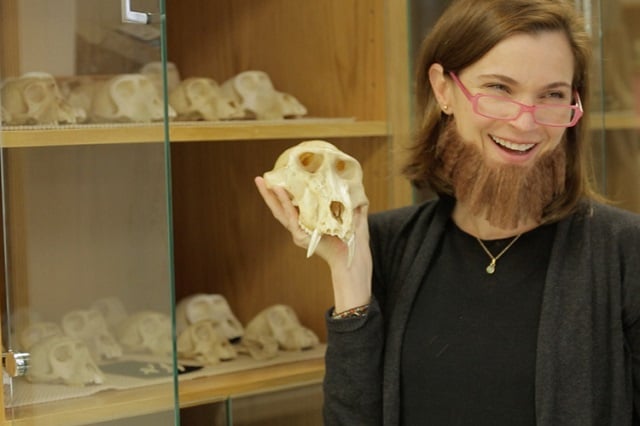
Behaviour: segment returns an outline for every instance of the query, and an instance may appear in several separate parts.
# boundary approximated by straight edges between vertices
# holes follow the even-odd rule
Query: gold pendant
[[[491,263],[486,267],[486,272],[489,274],[493,274],[495,271],[495,267],[496,263],[495,259],[492,259]]]

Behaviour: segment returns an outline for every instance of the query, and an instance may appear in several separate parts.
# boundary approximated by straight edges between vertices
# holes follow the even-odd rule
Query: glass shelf
[[[381,121],[358,121],[348,118],[320,118],[316,119],[298,119],[286,122],[278,121],[238,122],[173,122],[169,124],[170,142],[215,141],[270,139],[280,139],[387,136],[388,132],[387,122]],[[161,140],[163,135],[163,124],[133,124],[75,125],[54,127],[44,126],[5,127],[2,137],[2,146],[8,148],[46,146],[134,143],[142,143]]]

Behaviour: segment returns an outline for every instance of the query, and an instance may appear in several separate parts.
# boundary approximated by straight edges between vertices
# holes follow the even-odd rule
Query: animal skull
[[[299,224],[304,231],[312,236],[307,251],[308,258],[313,254],[323,234],[337,236],[348,244],[350,264],[355,248],[354,227],[354,209],[368,204],[362,181],[363,173],[359,162],[354,158],[344,153],[328,142],[319,140],[312,140],[303,142],[286,150],[278,158],[272,171],[265,173],[264,178],[269,187],[282,186],[291,194],[293,204],[299,208]]]
[[[290,94],[281,92],[277,92],[279,100],[282,110],[282,114],[284,118],[294,118],[301,117],[307,115],[307,108],[296,98]]]
[[[98,122],[144,122],[161,121],[164,117],[164,110],[163,103],[152,82],[146,75],[138,74],[124,74],[113,77],[95,89],[91,112],[92,120]],[[175,110],[169,106],[169,118],[175,118]]]
[[[75,124],[78,118],[86,114],[82,111],[76,110],[64,100],[56,81],[52,75],[44,72],[32,72],[24,74],[20,77],[6,80],[2,85],[0,94],[3,110],[2,121],[8,125],[42,125]]]
[[[125,307],[122,301],[116,297],[106,297],[95,301],[90,308],[101,313],[110,330],[115,330],[120,323],[125,320],[128,315]]]
[[[76,77],[61,79],[59,83],[60,90],[64,98],[72,108],[82,112],[83,114],[82,120],[77,120],[80,122],[84,122],[88,121],[95,92],[97,88],[105,82],[91,76],[78,76]]]
[[[10,113],[3,107],[5,106],[1,106],[0,109],[0,122],[3,123],[10,123],[12,122],[12,118]]]
[[[267,336],[275,338],[281,348],[285,350],[299,350],[311,348],[319,343],[319,339],[315,333],[301,324],[293,308],[287,305],[278,304],[269,307],[260,312],[257,316],[252,319],[247,326],[245,335],[250,339],[255,339],[261,336]]]
[[[149,352],[156,355],[171,357],[173,344],[172,337],[171,318],[167,315],[159,312],[151,311],[142,311],[130,316],[118,326],[117,333],[118,340],[122,346],[126,351],[138,353],[143,352]]]
[[[275,89],[271,80],[268,74],[262,71],[255,71],[251,70],[242,72],[224,82],[221,86],[221,90],[224,96],[231,98],[236,102],[245,113],[245,118],[262,120],[279,119],[304,115],[307,113],[306,109],[296,98],[291,95],[279,92]]]
[[[162,95],[163,91],[162,68],[162,62],[158,61],[146,63],[140,70],[140,73],[149,77],[156,88],[158,94]],[[174,62],[166,62],[168,94],[172,92],[179,84],[181,80],[180,73]]]
[[[256,335],[252,336],[246,334],[238,345],[238,352],[241,353],[250,355],[254,360],[265,360],[277,356],[278,348],[279,345],[277,340],[273,337],[268,335]]]
[[[184,79],[170,94],[169,99],[170,105],[174,108],[177,114],[177,119],[190,121],[197,120],[205,120],[210,121],[243,118],[244,114],[233,99],[223,96],[221,92],[218,84],[215,80],[208,78],[201,78],[196,77]]]
[[[82,340],[67,336],[51,336],[35,344],[31,349],[31,361],[26,376],[29,381],[36,383],[60,383],[78,386],[90,384],[103,384],[105,379],[104,375],[94,362],[86,345]]]
[[[30,324],[20,332],[19,339],[22,349],[26,351],[30,350],[38,342],[52,336],[63,336],[64,334],[62,328],[55,322],[42,321]]]
[[[109,330],[106,322],[99,310],[90,309],[88,310],[78,310],[72,311],[64,315],[62,319],[62,328],[66,335],[83,340],[86,344],[95,360],[98,361],[102,359],[114,359],[122,356],[123,350]]]
[[[221,294],[195,294],[182,299],[178,304],[176,308],[176,327],[179,332],[185,329],[190,325],[197,323],[203,320],[211,320],[214,324],[216,329],[231,342],[235,341],[242,337],[244,330],[242,325],[233,313],[226,299]]]
[[[237,351],[231,344],[228,339],[217,330],[214,321],[210,320],[203,320],[188,326],[179,336],[177,342],[177,350],[179,355],[187,359],[191,359],[206,364],[216,364],[222,361],[230,360],[237,357]]]

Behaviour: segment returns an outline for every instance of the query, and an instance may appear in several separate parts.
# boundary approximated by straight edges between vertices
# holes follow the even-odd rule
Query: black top
[[[557,223],[547,271],[539,322],[536,352],[535,404],[537,426],[640,426],[640,215],[586,200],[578,205],[574,213]],[[323,416],[325,425],[398,426],[401,418],[401,366],[403,341],[412,306],[426,275],[431,271],[454,206],[444,198],[369,215],[370,244],[373,261],[372,298],[367,315],[340,320],[331,318],[330,309],[326,310],[327,341],[323,387]],[[497,274],[506,259],[498,262]]]
[[[497,260],[495,273],[491,275],[484,270],[491,260],[474,237],[459,229],[453,222],[449,221],[433,266],[419,290],[409,317],[402,347],[401,383],[402,419],[404,425],[453,426],[520,426],[535,425],[534,388],[537,334],[544,283],[555,230],[555,225],[543,226],[524,234]],[[512,238],[483,242],[494,257],[511,242]]]

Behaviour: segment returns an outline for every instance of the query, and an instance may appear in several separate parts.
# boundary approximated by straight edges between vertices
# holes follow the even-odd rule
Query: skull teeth
[[[307,255],[306,253],[307,258],[311,257],[315,251],[321,239],[322,235],[320,231],[316,228],[311,235],[310,241],[307,250]]]
[[[300,227],[308,234],[310,234],[310,239],[306,255],[307,258],[311,257],[314,253],[323,235],[321,231],[316,228],[312,233],[308,228],[301,224],[300,223]],[[351,266],[352,260],[354,256],[355,252],[355,234],[352,232],[348,239],[341,238],[347,245],[348,251],[348,255],[347,266]]]

